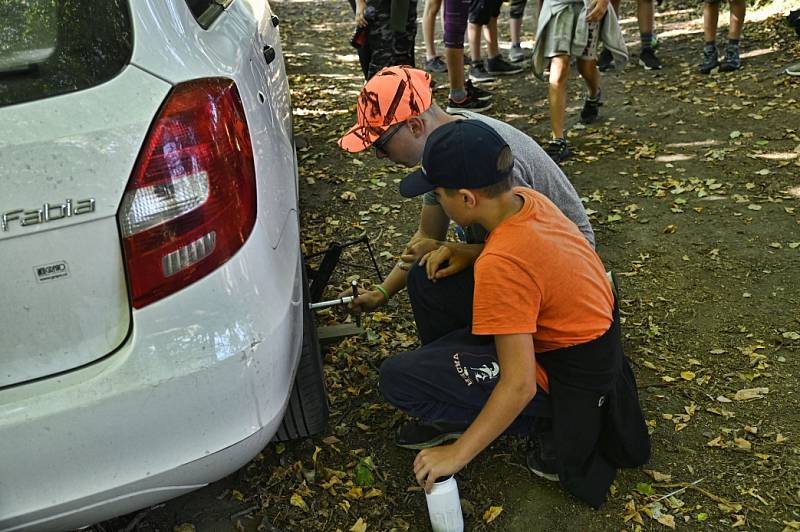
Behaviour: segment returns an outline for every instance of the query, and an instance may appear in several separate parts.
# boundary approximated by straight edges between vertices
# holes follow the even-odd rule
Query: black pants
[[[365,80],[369,80],[368,75],[369,67],[371,60],[372,52],[369,46],[369,43],[365,42],[361,47],[357,48],[358,58],[359,56],[359,63],[361,67]],[[354,14],[356,10],[356,4],[355,0],[348,0],[348,1]]]
[[[414,264],[408,274],[407,287],[422,346],[417,350],[400,353],[384,361],[380,369],[380,388],[386,400],[411,416],[427,422],[441,421],[468,425],[476,418],[499,380],[500,372],[493,336],[471,335],[472,303],[474,288],[472,268],[434,283],[428,280],[424,269]],[[540,390],[509,428],[508,433],[527,433],[532,429],[535,418],[552,416],[549,396]]]

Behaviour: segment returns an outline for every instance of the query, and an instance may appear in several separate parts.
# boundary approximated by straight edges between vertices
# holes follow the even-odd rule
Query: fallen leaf
[[[769,392],[769,388],[765,387],[755,387],[757,388],[742,389],[736,392],[734,396],[734,400],[741,401],[748,400],[764,398],[762,397]]]
[[[680,373],[681,378],[682,378],[687,381],[691,381],[695,378],[696,374],[694,372],[690,371],[684,371]]]
[[[752,443],[747,440],[746,439],[737,437],[738,438],[734,438],[734,443],[735,445],[738,449],[748,451],[752,449]]]
[[[486,524],[490,523],[498,517],[503,511],[503,506],[491,506],[483,513],[483,519]]]
[[[675,519],[673,515],[669,514],[661,514],[656,520],[663,525],[671,529],[675,529]]]
[[[647,496],[651,496],[655,494],[655,491],[650,483],[639,482],[634,489],[641,494]]]
[[[299,508],[306,512],[310,510],[307,504],[299,494],[295,493],[290,497],[290,504]]]
[[[655,470],[644,469],[643,471],[657,482],[667,482],[671,481],[672,475],[659,472]]]
[[[355,524],[350,528],[350,532],[365,532],[367,529],[367,522],[362,519],[364,518],[359,517]]]

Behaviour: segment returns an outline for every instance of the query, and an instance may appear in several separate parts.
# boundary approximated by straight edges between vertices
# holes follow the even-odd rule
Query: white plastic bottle
[[[442,479],[434,484],[430,494],[426,494],[426,500],[433,532],[463,532],[464,528],[463,518],[457,484],[454,476]]]

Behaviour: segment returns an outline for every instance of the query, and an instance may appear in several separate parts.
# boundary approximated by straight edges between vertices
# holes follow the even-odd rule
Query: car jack
[[[343,243],[332,242],[325,251],[319,252],[306,257],[305,268],[310,281],[309,288],[310,301],[309,308],[313,310],[351,303],[358,295],[358,282],[353,280],[351,284],[353,295],[325,301],[320,301],[325,288],[328,284],[333,273],[340,261],[343,250],[354,245],[365,244],[379,282],[383,282],[383,277],[366,234],[360,237]],[[321,344],[329,344],[346,337],[363,334],[360,315],[355,315],[355,323],[318,327],[319,340]],[[322,260],[316,270],[310,267],[309,261],[321,256]],[[368,269],[368,266],[341,262],[349,266],[360,269]]]

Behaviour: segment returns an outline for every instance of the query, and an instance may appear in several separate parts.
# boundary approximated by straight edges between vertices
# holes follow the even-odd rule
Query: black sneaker
[[[658,70],[662,69],[662,65],[659,59],[655,54],[653,48],[643,48],[640,53],[639,58],[639,64],[647,70]]]
[[[497,55],[496,57],[488,59],[486,62],[486,71],[491,75],[510,75],[520,73],[524,70],[522,66],[517,65],[513,65],[505,60],[501,55]]]
[[[424,62],[424,70],[433,73],[446,73],[448,69],[446,64],[439,55],[433,58]]]
[[[608,49],[604,49],[598,56],[597,63],[598,69],[602,72],[615,69],[615,64],[612,53]]]
[[[446,109],[447,113],[457,113],[463,110],[466,110],[476,112],[482,112],[491,108],[492,104],[491,102],[479,100],[468,92],[465,99],[459,102],[456,101],[451,98],[448,99],[448,105]]]
[[[586,97],[580,115],[580,121],[585,124],[593,123],[597,119],[599,112],[599,108],[602,104],[600,90],[595,98]]]
[[[469,79],[474,82],[494,82],[495,78],[487,72],[486,68],[481,62],[470,66],[469,71]]]
[[[703,63],[699,67],[699,72],[702,74],[709,74],[713,70],[719,66],[719,61],[716,47],[708,45],[704,47],[703,52]]]
[[[548,145],[544,148],[546,152],[556,164],[559,164],[571,155],[566,139],[562,138],[557,138],[550,141]]]
[[[542,478],[552,481],[558,481],[559,477],[557,470],[557,461],[552,432],[532,434],[529,438],[529,448],[526,458],[526,463],[529,470],[533,473]]]
[[[724,58],[719,67],[721,72],[731,72],[741,68],[741,61],[739,55],[739,46],[737,45],[728,44]]]
[[[470,80],[466,80],[465,85],[465,90],[469,96],[480,101],[490,101],[493,97],[493,93],[489,91],[476,86]]]
[[[395,438],[395,444],[399,447],[410,449],[419,450],[437,446],[449,441],[458,439],[467,428],[467,426],[443,422],[435,422],[428,424],[417,421],[413,421],[406,424],[399,429]]]

